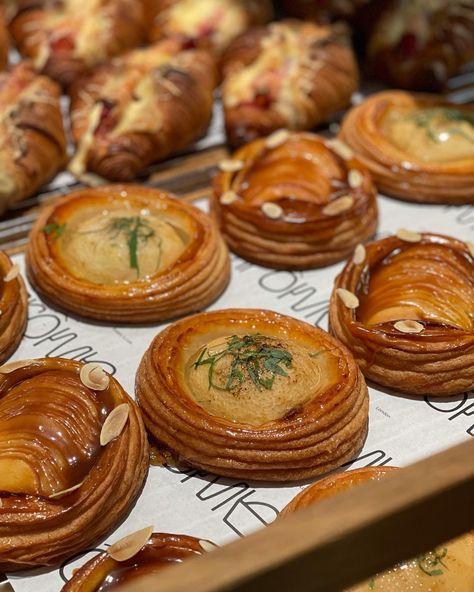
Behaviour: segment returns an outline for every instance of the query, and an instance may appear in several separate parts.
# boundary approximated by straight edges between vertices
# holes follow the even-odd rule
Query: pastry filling
[[[474,159],[474,115],[455,108],[434,107],[430,108],[415,108],[406,107],[390,109],[381,121],[381,132],[393,145],[415,159],[430,163],[446,163],[466,159]]]
[[[301,410],[304,405],[315,399],[337,382],[338,371],[336,359],[327,350],[312,351],[296,343],[256,333],[252,334],[230,335],[217,338],[200,349],[190,360],[187,370],[187,382],[191,398],[209,413],[227,420],[258,426],[290,416]]]
[[[82,482],[94,464],[100,451],[100,434],[103,422],[113,406],[105,392],[98,394],[86,388],[75,374],[62,371],[49,371],[25,380],[12,387],[0,400],[0,492],[35,495],[47,498],[76,486]]]
[[[467,331],[474,331],[474,271],[472,263],[461,254],[445,245],[432,243],[426,244],[420,243],[392,253],[370,271],[370,277],[359,295],[360,305],[357,311],[357,320],[367,325],[374,325],[402,320],[413,320],[435,325],[443,325]]]

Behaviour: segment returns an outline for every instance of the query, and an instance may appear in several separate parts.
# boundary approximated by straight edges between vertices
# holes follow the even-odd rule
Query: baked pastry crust
[[[133,179],[150,164],[161,160],[185,147],[195,140],[206,130],[212,114],[213,92],[216,82],[216,71],[214,59],[209,52],[198,50],[181,51],[180,44],[171,39],[147,48],[134,50],[100,67],[74,85],[71,91],[71,129],[77,152],[69,167],[71,172],[80,177],[88,171],[115,181],[125,181]]]
[[[212,473],[237,478],[278,481],[299,480],[330,471],[354,457],[363,444],[367,430],[368,397],[365,382],[352,357],[342,345],[326,333],[308,324],[270,311],[246,309],[230,309],[204,313],[174,323],[156,337],[142,359],[136,378],[136,393],[148,431],[158,443],[189,464]]]
[[[371,172],[375,183],[381,191],[404,200],[428,203],[474,203],[474,110],[472,106],[449,103],[437,96],[412,94],[402,91],[386,91],[368,97],[359,105],[352,108],[344,118],[340,131],[340,137]]]
[[[222,171],[215,177],[212,210],[232,251],[252,262],[277,269],[307,269],[327,265],[345,259],[358,244],[371,238],[376,230],[378,215],[375,189],[367,170],[354,158],[345,159],[345,151],[338,152],[338,141],[332,142],[313,134],[281,130],[266,139],[259,139],[236,150],[231,159],[221,162]]]
[[[162,191],[135,186],[118,185],[77,191],[59,200],[42,212],[31,233],[26,255],[27,273],[34,288],[55,304],[69,311],[85,317],[114,322],[155,322],[177,317],[205,308],[221,294],[229,280],[230,270],[228,251],[214,223],[202,211]]]
[[[28,64],[23,63],[0,75],[0,149],[2,164],[0,175],[0,214],[15,203],[30,196],[51,179],[65,163],[67,143],[59,103],[60,91],[56,84],[47,78],[36,74]]]
[[[145,15],[143,3],[135,0],[28,0],[12,21],[10,27],[11,33],[20,52],[23,56],[31,59],[36,69],[54,79],[65,87],[90,68],[140,44],[145,37]]]
[[[0,442],[0,501],[0,570],[7,571],[52,565],[95,543],[123,518],[135,499],[144,481],[148,465],[148,443],[138,407],[117,382],[94,365],[85,365],[79,362],[58,358],[46,358],[8,364],[0,368],[0,423],[2,427]],[[126,423],[109,444],[102,440],[106,420],[120,405],[129,411]],[[83,377],[84,368],[92,381],[86,387]]]
[[[23,280],[19,273],[18,265],[14,265],[6,253],[0,251],[0,308],[1,312],[0,319],[0,363],[2,363],[11,356],[18,346],[22,338],[26,328],[27,318],[27,305],[28,297],[25,285]]]
[[[340,30],[307,22],[289,20],[272,23],[266,27],[253,28],[236,38],[227,49],[222,58],[223,83],[222,90],[226,129],[230,144],[236,146],[266,135],[280,128],[303,130],[312,128],[349,104],[352,93],[358,86],[358,72],[354,55],[344,34]]]
[[[0,70],[5,68],[8,62],[9,45],[10,43],[9,36],[6,24],[6,10],[4,7],[0,7]]]
[[[363,260],[350,260],[336,281],[330,304],[330,324],[332,332],[350,349],[365,376],[377,383],[394,390],[418,395],[443,396],[458,394],[471,389],[474,382],[474,261],[473,246],[443,235],[399,231],[399,236],[392,236],[366,245]]]
[[[75,572],[71,580],[62,588],[61,592],[95,592],[99,585],[101,590],[105,590],[138,581],[142,577],[160,571],[189,558],[200,556],[215,545],[211,542],[180,534],[154,533],[143,547],[129,559],[124,561],[115,561],[107,551],[100,553]]]

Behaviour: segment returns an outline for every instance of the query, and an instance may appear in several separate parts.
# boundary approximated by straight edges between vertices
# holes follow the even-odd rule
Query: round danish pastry
[[[27,320],[28,298],[27,292],[17,264],[13,265],[11,260],[5,253],[0,251],[0,363],[4,362],[17,348],[22,338],[26,328]]]
[[[278,481],[299,480],[329,471],[355,456],[365,440],[368,418],[368,397],[365,382],[350,353],[336,340],[323,331],[298,320],[269,311],[246,309],[231,309],[205,313],[181,320],[170,326],[156,337],[142,359],[136,378],[136,392],[147,428],[155,440],[179,459],[206,471],[230,477]]]
[[[349,111],[342,123],[340,137],[353,151],[356,157],[369,169],[378,188],[389,195],[410,201],[453,204],[474,202],[474,107],[449,103],[437,96],[411,94],[403,91],[386,91],[371,96]]]
[[[368,171],[342,148],[338,140],[326,140],[314,134],[279,130],[265,139],[259,139],[239,149],[231,158],[220,163],[221,171],[214,180],[214,196],[212,207],[225,239],[233,251],[249,261],[270,267],[288,269],[306,269],[327,265],[346,258],[358,244],[371,238],[376,229],[378,216],[375,190]]]
[[[61,592],[105,592],[109,589],[118,592],[123,588],[138,582],[144,577],[159,573],[163,569],[180,563],[189,558],[199,556],[217,547],[213,543],[185,535],[158,533],[152,533],[152,526],[128,535],[115,543],[105,551],[96,556],[75,572],[71,580],[63,587]]]
[[[183,202],[162,191],[133,186],[111,186],[80,190],[57,201],[41,214],[32,231],[26,255],[28,276],[36,290],[64,309],[85,317],[117,322],[155,322],[180,316],[204,308],[219,296],[228,283],[230,272],[228,251],[217,229],[208,216],[193,206]]]
[[[133,503],[144,481],[148,465],[148,448],[145,431],[138,408],[117,382],[94,363],[86,364],[59,358],[49,358],[9,363],[0,368],[0,570],[9,571],[54,564],[96,542],[122,519]]]
[[[330,304],[330,324],[332,331],[353,353],[363,373],[377,383],[395,390],[419,395],[444,396],[457,394],[471,389],[474,384],[474,246],[446,236],[400,230],[396,235],[359,247],[336,281]]]

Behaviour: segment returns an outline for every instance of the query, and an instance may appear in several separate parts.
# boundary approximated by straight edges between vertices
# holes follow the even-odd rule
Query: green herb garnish
[[[436,131],[433,127],[433,119],[437,117],[446,119],[448,121],[462,123],[464,122],[474,126],[474,116],[456,109],[450,108],[431,108],[416,113],[412,116],[416,125],[425,129],[426,133],[431,140],[436,143],[441,143],[441,139]],[[448,134],[461,136],[470,142],[474,144],[474,136],[467,133],[458,127],[451,127],[445,130]]]
[[[108,229],[112,236],[112,240],[122,233],[125,236],[129,252],[129,267],[137,270],[137,275],[139,275],[138,251],[140,244],[145,244],[149,239],[155,235],[155,231],[151,227],[148,221],[138,216],[128,217],[117,218],[112,221]]]
[[[426,574],[430,576],[441,576],[444,572],[442,568],[448,569],[443,560],[447,554],[447,548],[434,550],[419,556],[417,560],[418,567]]]
[[[284,368],[292,368],[292,354],[283,347],[277,340],[258,334],[240,336],[234,335],[227,341],[227,346],[224,350],[212,355],[204,348],[193,365],[194,369],[204,365],[208,365],[208,387],[230,392],[239,388],[248,377],[259,390],[263,388],[268,390],[272,389],[276,376],[289,376]],[[222,384],[217,384],[214,379],[216,364],[225,357],[231,357],[230,369]]]
[[[376,584],[375,583],[375,578],[371,578],[368,583],[368,586],[370,590],[376,589],[375,588]]]
[[[66,223],[61,224],[55,223],[49,223],[43,227],[42,231],[53,239],[53,240],[57,240],[65,230],[66,226]]]

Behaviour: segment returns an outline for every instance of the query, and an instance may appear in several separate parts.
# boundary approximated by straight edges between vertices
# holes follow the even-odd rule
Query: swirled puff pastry
[[[209,52],[198,50],[181,51],[179,44],[170,39],[147,48],[134,50],[100,67],[74,85],[71,91],[71,107],[72,135],[77,148],[77,152],[69,167],[71,172],[79,177],[89,171],[111,180],[122,181],[133,179],[150,164],[156,162],[185,147],[204,132],[211,118],[216,74],[214,59]]]
[[[365,592],[372,590],[387,592],[415,590],[421,592],[466,592],[474,588],[474,533],[468,533],[419,556],[411,560],[399,564],[389,570],[385,571],[360,584],[351,587],[347,592]],[[351,489],[368,481],[380,480],[396,469],[392,467],[369,467],[350,471],[325,478],[306,488],[293,499],[282,512],[283,516],[309,506],[326,498]]]
[[[150,7],[150,13],[151,25],[149,35],[151,41],[156,41],[166,37],[174,37],[182,41],[184,47],[200,47],[210,49],[218,53],[222,52],[233,39],[251,26],[264,24],[271,18],[272,12],[271,2],[267,0],[201,0],[197,2],[193,0],[148,0]]]
[[[228,283],[230,271],[228,251],[214,223],[202,211],[161,191],[132,186],[105,186],[101,188],[80,190],[61,199],[42,212],[31,233],[26,255],[28,275],[35,289],[55,304],[67,310],[86,317],[117,322],[155,322],[184,315],[204,308],[219,296]]]
[[[27,303],[28,297],[25,285],[20,275],[18,265],[13,265],[11,260],[5,253],[0,251],[0,363],[4,362],[17,348],[23,336],[26,327],[27,319]]]
[[[144,577],[157,574],[167,567],[181,563],[187,559],[199,556],[216,547],[213,543],[185,535],[177,534],[154,533],[147,537],[151,529],[144,529],[129,535],[114,544],[106,551],[99,554],[75,572],[73,578],[62,588],[61,592],[105,592],[109,590],[118,592],[127,586],[138,582]]]
[[[10,363],[0,368],[0,570],[9,571],[55,564],[96,542],[124,517],[142,486],[148,466],[148,444],[138,408],[116,381],[95,364],[84,364],[59,357]]]
[[[23,3],[26,5],[12,21],[10,29],[20,53],[25,57],[31,58],[36,69],[44,73],[66,86],[89,69],[126,50],[138,46],[145,37],[145,16],[143,2],[134,0],[33,0]]]
[[[370,171],[378,188],[388,194],[405,200],[432,203],[474,203],[474,107],[449,103],[437,96],[412,94],[401,91],[386,91],[371,96],[349,111],[345,117],[340,132],[340,137]]]
[[[227,136],[231,145],[239,145],[268,134],[280,128],[299,130],[310,129],[350,103],[350,98],[358,83],[357,67],[353,53],[344,35],[332,28],[294,20],[272,23],[266,27],[253,28],[236,38],[224,53],[222,64],[224,77],[222,92]]]
[[[0,157],[2,165],[0,171],[0,214],[15,203],[34,194],[42,185],[50,180],[65,163],[67,144],[59,102],[60,91],[56,84],[47,78],[36,74],[27,63],[16,65],[11,71],[0,74]]]
[[[350,260],[336,281],[330,304],[330,323],[332,331],[353,353],[362,371],[367,377],[384,386],[403,392],[436,396],[454,395],[473,388],[474,380],[474,246],[446,236],[401,230],[395,235],[369,244]]]
[[[310,133],[280,130],[265,139],[259,139],[242,147],[229,159],[220,164],[222,170],[214,180],[214,195],[212,209],[221,227],[224,237],[233,251],[246,259],[265,266],[288,269],[306,269],[330,264],[347,257],[358,243],[367,241],[374,233],[377,225],[377,212],[376,193],[368,172],[358,161],[339,149],[339,141],[329,141]]]
[[[352,357],[340,343],[323,331],[300,321],[270,311],[247,309],[231,309],[200,314],[175,322],[156,337],[142,359],[136,378],[136,393],[148,430],[157,442],[192,466],[221,475],[238,478],[279,481],[298,480],[327,472],[353,457],[361,447],[366,436],[368,403],[367,388],[361,374]]]

